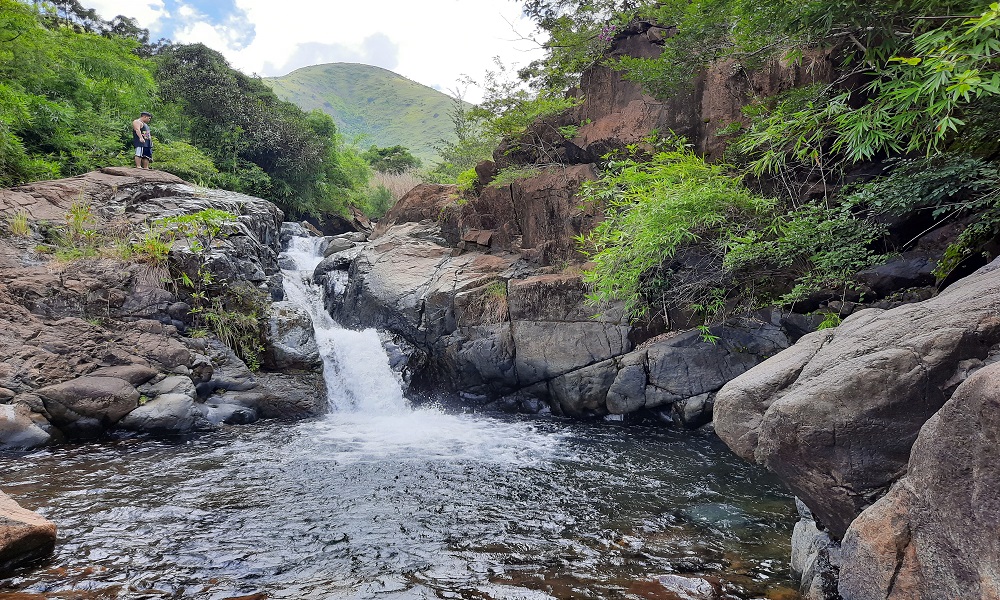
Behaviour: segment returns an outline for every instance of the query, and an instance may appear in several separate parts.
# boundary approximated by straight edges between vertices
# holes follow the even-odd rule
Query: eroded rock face
[[[182,334],[191,323],[190,306],[180,301],[162,279],[164,273],[141,264],[109,259],[53,261],[33,250],[42,237],[0,239],[0,447],[33,448],[55,439],[96,437],[113,427],[172,433],[214,427],[203,401],[218,389],[261,394],[265,409],[239,407],[229,419],[246,420],[247,410],[256,415],[305,412],[301,402],[285,412],[278,396],[291,386],[282,381],[279,393],[263,388],[241,362],[232,381],[220,380],[204,340],[185,338]],[[282,213],[268,201],[223,191],[198,189],[166,173],[123,168],[110,168],[77,177],[0,190],[0,216],[24,211],[36,233],[49,224],[61,224],[73,203],[88,201],[94,214],[110,223],[138,223],[213,208],[238,215],[214,243],[206,266],[221,285],[243,284],[270,291],[280,283],[277,261]],[[276,367],[314,368],[317,358],[308,349],[311,327],[295,319],[275,320],[272,353]],[[195,269],[190,252],[180,242],[170,251],[173,267]],[[313,376],[306,387],[317,393]],[[225,360],[217,366],[226,371]]]
[[[923,426],[913,447],[907,473],[892,488],[888,494],[866,510],[852,523],[844,538],[840,586],[841,596],[854,600],[880,599],[1000,598],[1000,539],[996,533],[1000,508],[1000,364],[992,364],[973,374],[958,388],[948,402]]]
[[[715,430],[735,452],[776,472],[812,510],[818,522],[839,539],[854,519],[905,472],[912,446],[922,425],[942,407],[957,385],[971,372],[992,360],[1000,343],[1000,263],[995,262],[930,300],[885,311],[869,309],[853,315],[836,328],[809,334],[787,350],[726,385],[716,399]]]
[[[7,495],[0,492],[0,576],[19,566],[50,554],[56,541],[56,525],[36,513],[23,508]]]
[[[773,59],[758,68],[749,71],[734,59],[714,63],[688,87],[665,101],[659,101],[643,93],[639,85],[624,79],[621,73],[602,63],[582,73],[580,89],[585,102],[575,110],[573,122],[583,124],[572,142],[595,160],[608,150],[632,143],[640,143],[655,129],[664,132],[672,131],[687,138],[701,155],[720,159],[728,139],[715,133],[734,122],[746,122],[741,109],[755,97],[769,97],[794,87],[830,81],[835,71],[835,59],[827,53],[810,52],[797,64]],[[641,21],[633,24],[616,36],[610,53],[612,57],[630,56],[652,58],[661,54],[663,38],[671,32]]]

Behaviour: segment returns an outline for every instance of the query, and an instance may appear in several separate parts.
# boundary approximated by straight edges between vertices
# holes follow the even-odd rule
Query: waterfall
[[[345,329],[335,322],[325,309],[321,288],[312,282],[313,271],[323,258],[319,249],[323,238],[307,237],[293,237],[283,255],[282,265],[293,267],[281,269],[286,300],[306,310],[312,319],[316,339],[323,362],[329,404],[332,411],[374,414],[397,414],[409,411],[398,381],[390,366],[377,332],[373,329],[358,331]]]

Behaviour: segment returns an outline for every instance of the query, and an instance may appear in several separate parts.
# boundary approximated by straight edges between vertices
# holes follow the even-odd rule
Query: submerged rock
[[[8,496],[0,491],[0,576],[17,567],[50,554],[56,542],[56,525],[36,513],[23,508]]]

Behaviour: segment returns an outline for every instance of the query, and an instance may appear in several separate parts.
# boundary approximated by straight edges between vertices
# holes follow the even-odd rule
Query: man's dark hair
[[[144,111],[140,113],[140,117],[145,116],[152,117],[152,114]]]

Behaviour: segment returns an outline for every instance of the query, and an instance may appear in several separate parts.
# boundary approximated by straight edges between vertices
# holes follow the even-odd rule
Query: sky
[[[149,29],[153,40],[163,37],[182,43],[202,43],[224,54],[232,65],[246,73],[267,76],[283,75],[303,66],[333,62],[357,62],[386,68],[420,83],[447,93],[463,90],[466,101],[478,102],[482,92],[474,86],[466,88],[458,83],[463,75],[479,81],[498,55],[506,65],[525,65],[543,54],[536,43],[524,40],[534,32],[531,23],[520,15],[520,3],[513,0],[91,0],[81,3],[93,8],[106,20],[120,14],[136,18],[140,26]]]

